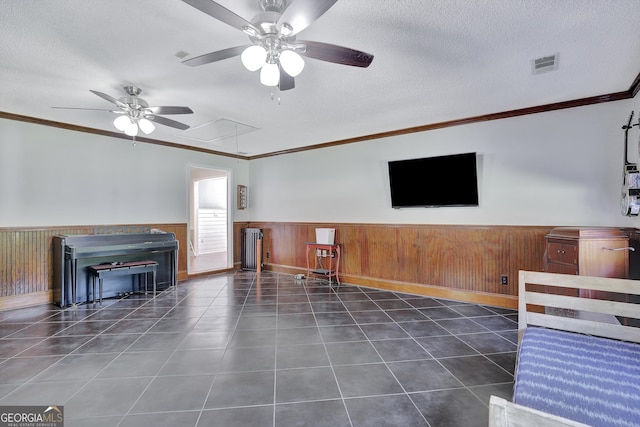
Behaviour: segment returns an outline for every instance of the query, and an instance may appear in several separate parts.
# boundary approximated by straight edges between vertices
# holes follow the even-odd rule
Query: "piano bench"
[[[147,273],[152,273],[152,280],[154,297],[156,294],[156,279],[158,263],[155,261],[146,260],[142,261],[135,261],[120,263],[112,263],[89,266],[88,269],[92,278],[92,293],[94,303],[96,299],[96,279],[98,280],[99,288],[99,301],[102,302],[103,284],[104,277],[128,275],[139,275],[139,280],[142,279],[140,275],[144,274],[145,294],[147,293],[148,283]]]

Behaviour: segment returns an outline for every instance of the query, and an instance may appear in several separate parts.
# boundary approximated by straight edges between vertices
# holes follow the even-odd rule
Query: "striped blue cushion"
[[[524,333],[519,352],[517,370],[515,380],[513,401],[519,404],[593,426],[640,426],[640,345],[632,343],[536,327],[528,327]]]

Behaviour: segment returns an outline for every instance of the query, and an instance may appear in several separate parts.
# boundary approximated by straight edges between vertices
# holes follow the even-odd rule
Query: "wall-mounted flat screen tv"
[[[478,206],[477,166],[476,153],[459,154],[388,162],[392,208],[421,207],[468,206]]]

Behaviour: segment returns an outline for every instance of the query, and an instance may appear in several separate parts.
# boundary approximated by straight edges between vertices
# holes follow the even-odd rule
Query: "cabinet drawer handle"
[[[557,253],[561,254],[565,254],[566,252],[563,250],[557,250]]]
[[[633,247],[614,248],[613,248],[602,247],[603,250],[618,251],[626,250],[631,251],[635,251],[635,248]]]

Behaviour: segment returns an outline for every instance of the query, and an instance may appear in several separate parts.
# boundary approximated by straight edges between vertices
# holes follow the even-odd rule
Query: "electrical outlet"
[[[501,275],[500,277],[500,281],[501,285],[508,285],[508,276],[506,275]]]
[[[266,254],[266,258],[269,259],[270,259],[271,253],[270,255],[270,251],[267,251]]]

